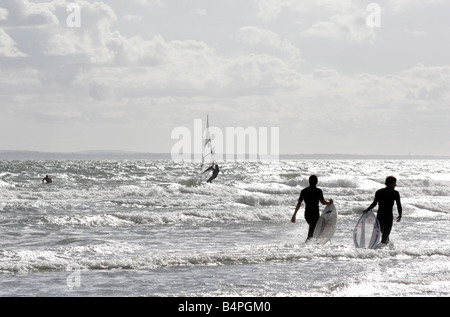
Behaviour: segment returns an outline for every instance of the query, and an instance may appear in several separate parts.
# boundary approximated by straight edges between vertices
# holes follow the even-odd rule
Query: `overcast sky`
[[[176,141],[171,139],[172,131],[179,126],[194,130],[194,119],[210,117],[211,124],[225,131],[225,127],[278,127],[280,131],[280,153],[285,154],[306,153],[395,154],[450,155],[450,0],[382,0],[378,1],[344,0],[108,0],[0,0],[0,150],[31,150],[66,152],[90,150],[118,150],[169,153]],[[377,11],[366,11],[369,3],[379,4],[381,27],[366,22]],[[80,6],[80,27],[76,26],[76,11],[66,10],[72,2]]]

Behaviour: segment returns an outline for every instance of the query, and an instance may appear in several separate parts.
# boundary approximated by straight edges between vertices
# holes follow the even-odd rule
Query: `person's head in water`
[[[311,175],[309,178],[309,182],[310,186],[315,187],[316,187],[316,186],[318,183],[318,177],[315,175]]]
[[[388,187],[395,187],[396,185],[397,180],[394,176],[390,176],[388,177],[387,177],[385,181],[385,185]]]

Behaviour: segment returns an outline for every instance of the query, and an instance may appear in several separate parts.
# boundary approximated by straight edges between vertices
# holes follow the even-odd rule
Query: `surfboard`
[[[317,223],[313,234],[313,238],[316,243],[320,244],[324,244],[328,242],[332,237],[336,231],[337,223],[337,218],[338,214],[336,208],[334,204],[330,204],[325,207]]]
[[[358,248],[366,248],[371,249],[375,248],[378,244],[380,240],[381,236],[380,226],[377,218],[373,211],[368,212],[363,214],[359,219],[355,227],[353,237],[355,246]]]

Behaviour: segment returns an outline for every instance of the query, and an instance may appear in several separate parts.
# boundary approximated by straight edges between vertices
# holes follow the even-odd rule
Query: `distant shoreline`
[[[74,152],[72,153],[64,152],[59,153],[57,152],[21,151],[0,150],[0,160],[171,160],[171,153],[149,153],[118,151],[96,151]],[[349,154],[279,154],[279,160],[449,160],[450,156],[414,155],[381,155],[375,154],[371,155]],[[196,160],[200,159],[200,155],[195,155]],[[216,156],[222,158],[221,153]],[[220,158],[218,161],[222,161]]]

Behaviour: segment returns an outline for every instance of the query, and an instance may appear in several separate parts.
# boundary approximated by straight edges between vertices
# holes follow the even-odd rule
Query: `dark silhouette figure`
[[[219,167],[216,163],[215,165],[215,167],[214,164],[208,169],[212,169],[214,165],[213,173],[211,177],[207,180],[208,183],[212,183],[213,180],[217,178],[218,175],[220,170],[219,171]]]
[[[291,222],[296,223],[296,215],[303,201],[305,201],[305,212],[304,216],[309,226],[307,241],[313,237],[314,230],[318,221],[320,217],[319,202],[324,205],[328,205],[333,203],[332,198],[328,201],[324,199],[323,195],[323,191],[319,188],[317,188],[318,179],[316,175],[310,175],[309,182],[310,186],[302,190],[293,216],[292,217]]]
[[[47,176],[43,178],[42,183],[48,183],[46,184],[52,183],[52,179],[48,177],[50,176],[46,175]]]
[[[377,214],[377,218],[380,224],[382,235],[382,239],[381,243],[385,244],[389,243],[389,237],[393,224],[393,209],[394,203],[396,203],[398,212],[397,222],[400,222],[402,217],[402,207],[399,192],[395,190],[396,184],[396,177],[390,176],[386,178],[385,183],[386,187],[377,191],[373,203],[363,212],[366,213],[374,208],[378,204],[379,206]]]

